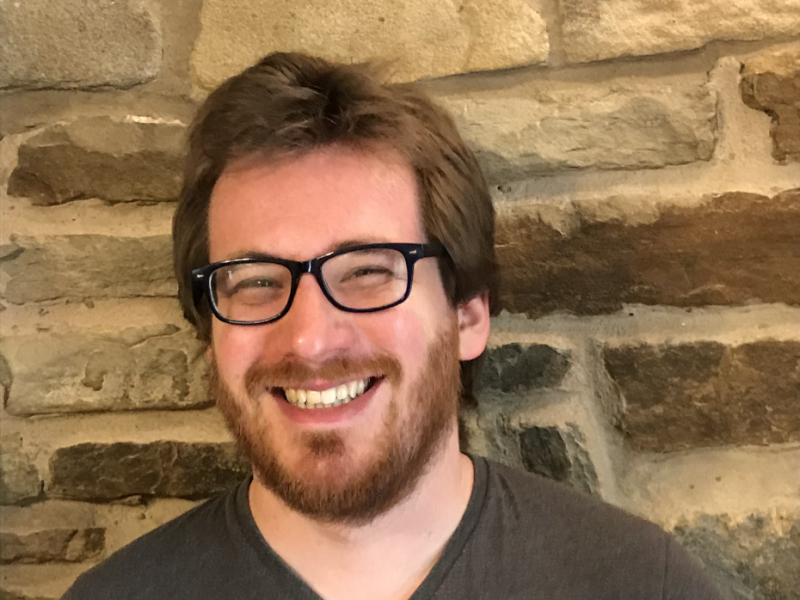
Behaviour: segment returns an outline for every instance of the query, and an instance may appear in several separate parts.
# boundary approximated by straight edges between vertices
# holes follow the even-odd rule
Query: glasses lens
[[[246,263],[221,267],[212,273],[211,278],[212,299],[220,314],[227,319],[243,322],[255,322],[269,319],[281,313],[287,305],[291,290],[291,272],[284,266],[271,263]]]
[[[369,309],[380,308],[395,303],[405,296],[409,284],[407,265],[404,255],[395,249],[370,249],[353,251],[338,255],[324,263],[322,267],[322,276],[331,295],[342,306],[353,309]]]

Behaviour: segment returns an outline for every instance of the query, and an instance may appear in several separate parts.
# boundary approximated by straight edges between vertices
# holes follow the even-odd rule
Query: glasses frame
[[[191,271],[194,304],[197,308],[204,295],[216,319],[228,324],[248,326],[266,324],[276,321],[286,315],[291,307],[302,275],[309,273],[313,275],[325,296],[333,306],[345,312],[356,313],[368,313],[382,311],[398,305],[408,299],[412,287],[415,263],[423,258],[444,256],[447,249],[440,243],[377,243],[349,246],[307,261],[294,261],[270,256],[241,258],[212,263]],[[408,276],[406,290],[401,298],[387,305],[375,308],[361,309],[350,308],[342,305],[334,299],[322,275],[322,266],[331,259],[346,253],[374,249],[388,249],[400,252],[405,258]],[[220,268],[243,264],[257,264],[259,263],[279,264],[287,268],[291,274],[291,287],[286,306],[280,313],[270,318],[257,321],[240,321],[226,318],[220,312],[215,302],[211,286],[213,273]]]

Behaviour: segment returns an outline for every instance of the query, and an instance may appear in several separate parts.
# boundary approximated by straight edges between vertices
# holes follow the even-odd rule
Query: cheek
[[[251,328],[228,326],[216,321],[212,326],[212,346],[220,375],[223,380],[231,389],[239,391],[243,386],[244,377],[249,367],[261,358],[259,338]]]
[[[407,380],[412,379],[418,374],[425,358],[428,344],[435,334],[429,325],[418,315],[409,311],[399,311],[390,318],[376,319],[375,325],[370,334],[372,345],[376,351],[385,352],[397,358],[400,362]]]

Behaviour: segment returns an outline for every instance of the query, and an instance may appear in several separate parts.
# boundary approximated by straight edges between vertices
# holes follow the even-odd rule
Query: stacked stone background
[[[0,425],[0,599],[56,599],[79,573],[126,543],[235,481],[246,471],[205,392],[203,350],[178,310],[170,261],[170,221],[179,187],[183,134],[198,104],[213,86],[269,50],[302,50],[342,60],[380,59],[396,81],[418,80],[454,117],[487,171],[498,213],[497,249],[502,267],[504,313],[494,320],[490,355],[476,410],[468,414],[472,451],[557,479],[658,522],[677,535],[736,599],[800,599],[800,0],[611,0],[326,1],[224,0],[3,0],[0,4],[0,328],[0,383],[4,397]]]

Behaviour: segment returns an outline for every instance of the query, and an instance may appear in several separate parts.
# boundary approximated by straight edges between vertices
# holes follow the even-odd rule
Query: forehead
[[[257,162],[252,160],[235,164],[224,171],[214,187],[209,210],[209,249],[212,262],[236,257],[249,252],[260,252],[291,259],[304,260],[326,253],[347,242],[424,242],[418,202],[418,188],[413,171],[392,151],[371,153],[340,147],[332,147],[314,151],[301,157]]]

